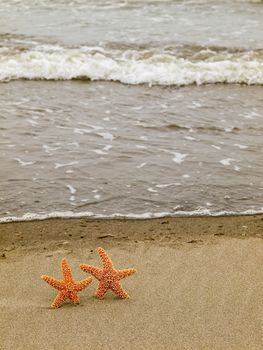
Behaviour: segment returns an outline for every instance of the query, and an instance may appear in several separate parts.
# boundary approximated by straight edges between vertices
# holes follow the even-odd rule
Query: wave
[[[105,8],[109,9],[113,8],[138,7],[144,5],[157,5],[165,3],[174,3],[174,0],[110,0],[89,0],[87,3],[87,0],[71,0],[70,2],[66,0],[1,0],[1,6],[8,7],[14,6],[22,8],[35,7],[55,8],[54,7],[55,4],[56,8],[60,6],[64,8],[66,4],[66,6],[70,8],[74,8],[78,7],[87,8],[87,6],[92,7],[100,8]],[[226,3],[230,0],[187,0],[187,4],[201,4]],[[250,3],[261,4],[263,0],[231,0],[232,3]],[[184,0],[177,0],[176,2],[180,4],[184,2]]]
[[[148,212],[139,214],[131,213],[127,214],[117,213],[109,215],[100,214],[96,214],[92,212],[83,212],[75,213],[71,211],[63,212],[53,212],[45,214],[28,213],[23,215],[19,217],[11,216],[0,218],[0,223],[16,222],[40,220],[53,219],[57,218],[62,219],[75,219],[80,218],[103,219],[147,219],[167,217],[196,217],[211,216],[215,217],[222,216],[252,215],[263,214],[263,206],[261,209],[257,210],[250,209],[243,211],[238,212],[234,211],[222,211],[214,212],[206,208],[200,208],[196,210],[190,211],[163,212],[156,212],[158,213]]]
[[[19,79],[38,80],[87,80],[96,81],[100,80],[115,81],[127,84],[172,85],[182,86],[181,85],[221,83],[233,83],[253,85],[263,85],[263,50],[250,51],[195,47],[190,49],[187,45],[183,47],[149,48],[129,48],[125,47],[117,49],[112,48],[92,47],[83,46],[76,48],[68,48],[52,45],[43,45],[32,47],[12,47],[4,46],[0,47],[0,82],[6,82]]]

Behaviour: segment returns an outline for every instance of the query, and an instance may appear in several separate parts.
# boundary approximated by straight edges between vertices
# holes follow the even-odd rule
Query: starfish
[[[115,269],[111,260],[103,248],[100,247],[97,249],[103,264],[103,269],[97,268],[97,267],[85,264],[80,264],[80,267],[83,271],[91,273],[95,278],[99,280],[99,285],[96,291],[95,296],[100,299],[104,299],[103,298],[106,292],[110,289],[122,299],[128,298],[129,296],[125,290],[121,287],[120,280],[135,273],[137,269],[129,269],[119,270]]]
[[[42,279],[53,287],[59,290],[58,294],[54,300],[51,306],[53,308],[59,308],[65,299],[69,298],[74,304],[79,304],[79,298],[77,293],[87,287],[91,282],[93,278],[89,277],[79,282],[75,282],[73,279],[71,269],[66,259],[63,257],[61,264],[64,280],[58,280],[52,277],[45,275],[40,276]]]

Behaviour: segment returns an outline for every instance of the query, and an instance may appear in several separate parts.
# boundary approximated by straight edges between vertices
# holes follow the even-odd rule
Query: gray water
[[[1,16],[0,29],[2,34],[7,33],[25,36],[36,42],[47,43],[58,43],[62,45],[86,45],[93,46],[105,43],[141,44],[147,47],[149,43],[174,43],[216,46],[235,48],[262,49],[263,15],[262,1],[222,0],[157,1],[145,0],[134,1],[102,0],[98,1],[80,0],[1,0],[0,5]]]
[[[263,2],[235,1],[101,1],[26,1],[0,1],[0,104],[0,220],[5,221],[7,217],[74,216],[80,215],[107,216],[118,215],[144,217],[168,214],[181,215],[257,212],[263,211],[262,199],[263,187],[262,135],[263,131],[263,47],[262,43],[263,21]]]

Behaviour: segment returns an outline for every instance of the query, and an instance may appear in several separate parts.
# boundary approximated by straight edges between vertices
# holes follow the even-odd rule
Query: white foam
[[[103,148],[104,151],[107,152],[112,148],[112,145],[105,145]]]
[[[65,186],[68,188],[71,194],[75,194],[76,193],[76,189],[72,186],[70,185]]]
[[[158,188],[166,188],[172,186],[181,186],[182,184],[177,182],[175,183],[161,184],[154,185]]]
[[[70,142],[72,143],[68,143],[67,145],[74,146],[77,148],[79,148],[79,143],[77,142]]]
[[[53,151],[55,151],[59,149],[61,147],[52,147],[44,144],[43,146],[42,144],[42,147],[45,151],[47,153],[50,155],[53,155]]]
[[[185,136],[184,138],[188,140],[192,141],[196,140],[196,138],[189,136]]]
[[[179,164],[183,162],[188,155],[189,154],[185,154],[178,152],[171,151],[164,149],[159,149],[159,150],[164,152],[167,153],[172,154],[174,156],[172,160],[176,163]]]
[[[147,149],[147,147],[142,145],[135,145],[136,148],[141,149]]]
[[[99,133],[97,134],[107,140],[113,141],[114,140],[114,136],[110,133],[106,132],[102,133]]]
[[[212,145],[210,146],[218,150],[221,150],[221,147],[220,146]]]
[[[102,126],[89,124],[85,123],[77,123],[83,125],[84,125],[92,129],[93,130],[100,130],[104,129]]]
[[[18,52],[9,47],[2,53],[0,65],[0,81],[7,81],[21,79],[69,80],[74,79],[108,80],[131,84],[139,84],[143,83],[165,85],[180,85],[216,83],[230,83],[263,84],[263,61],[257,53],[247,52],[237,54],[228,52],[222,53],[213,52],[210,57],[202,61],[192,61],[188,59],[178,58],[175,55],[161,52],[151,52],[151,55],[144,55],[144,51],[130,50],[126,51],[116,50],[103,51],[94,53],[91,47],[87,49],[83,47],[72,49],[48,45],[36,47],[30,50]]]
[[[232,158],[227,158],[222,160],[221,159],[220,163],[226,166],[230,165],[231,163],[232,162],[236,160]]]
[[[101,155],[105,155],[108,153],[103,151],[104,150],[97,149],[93,149],[95,150],[91,150],[97,154]]]
[[[116,213],[108,215],[104,214],[96,214],[92,212],[78,212],[78,213],[70,211],[62,212],[52,212],[43,214],[31,213],[27,213],[21,216],[9,216],[0,218],[0,223],[15,222],[41,220],[57,218],[68,218],[66,219],[75,218],[81,218],[104,219],[116,218],[139,219],[146,219],[168,217],[193,217],[200,216],[198,217],[207,216],[227,216],[246,215],[250,215],[263,214],[263,207],[256,210],[252,209],[241,211],[222,211],[214,212],[209,209],[205,208],[201,208],[191,211],[158,212],[155,213],[151,212],[147,212],[138,214],[136,213],[129,213],[125,214],[121,213]]]
[[[18,161],[21,166],[27,166],[35,164],[35,160],[34,162],[27,162],[23,161],[19,158],[14,158],[14,160]]]
[[[138,168],[139,169],[143,167],[148,163],[146,162],[144,162],[142,163],[135,168]]]
[[[248,147],[248,146],[240,144],[235,144],[233,145],[241,149],[247,149]]]
[[[253,111],[248,114],[243,115],[244,118],[247,119],[255,119],[253,118],[258,116],[260,115],[256,112]]]
[[[36,121],[32,119],[28,118],[27,117],[26,121],[33,126],[37,126],[39,123]]]
[[[76,133],[82,135],[87,134],[85,133],[90,133],[93,131],[89,129],[79,128],[74,128],[74,133]]]
[[[80,163],[77,161],[71,161],[73,162],[65,163],[55,163],[55,169],[56,169],[69,166],[74,165]]]
[[[173,152],[174,158],[173,156],[173,161],[177,163],[177,164],[181,164],[185,159],[188,155],[189,154],[184,154],[177,152]]]
[[[192,108],[199,108],[203,106],[202,104],[197,101],[192,101]]]
[[[136,106],[134,107],[130,108],[133,110],[139,110],[143,109],[143,106]]]
[[[147,189],[148,191],[153,193],[157,193],[158,191],[153,189],[152,187],[151,187]]]

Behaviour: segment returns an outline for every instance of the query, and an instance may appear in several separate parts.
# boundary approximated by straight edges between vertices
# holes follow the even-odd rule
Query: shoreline
[[[31,245],[35,247],[45,242],[65,241],[68,239],[70,244],[75,245],[79,240],[100,241],[105,239],[112,240],[150,241],[160,243],[167,241],[173,244],[186,242],[190,239],[199,238],[210,239],[221,236],[230,237],[263,237],[263,214],[251,214],[251,215],[217,216],[183,217],[166,217],[146,219],[141,219],[107,218],[103,219],[91,218],[54,218],[42,220],[23,221],[9,222],[0,224],[0,252],[4,249],[4,245],[12,245],[13,250],[21,248],[26,249]],[[9,234],[11,229],[14,234]]]
[[[96,214],[89,212],[81,212],[77,213],[69,212],[54,212],[46,214],[37,214],[31,213],[25,214],[21,216],[8,216],[0,218],[0,224],[23,222],[40,221],[57,219],[66,220],[79,220],[83,219],[88,220],[146,220],[168,218],[174,219],[175,218],[192,218],[215,217],[234,217],[263,215],[263,207],[259,210],[251,210],[249,209],[242,212],[223,211],[217,212],[212,212],[208,209],[201,210],[195,210],[187,212],[181,212],[179,211],[175,213],[164,212],[137,214],[122,214],[118,213],[110,215]]]
[[[5,223],[0,225],[0,328],[1,350],[17,349],[21,350],[64,349],[101,349],[160,350],[164,349],[183,350],[234,350],[261,350],[263,341],[262,297],[263,215],[250,216],[170,218],[140,220],[108,219],[52,219],[40,221]],[[108,291],[104,300],[97,300],[94,296],[98,281],[93,279],[90,287],[80,293],[80,305],[76,306],[67,301],[57,310],[50,309],[50,305],[57,292],[39,278],[43,273],[61,279],[61,258],[66,257],[72,269],[74,278],[78,281],[88,276],[79,267],[79,263],[88,263],[99,267],[101,263],[96,248],[100,246],[105,248],[117,268],[137,268],[137,273],[121,282],[131,298],[121,301]]]

